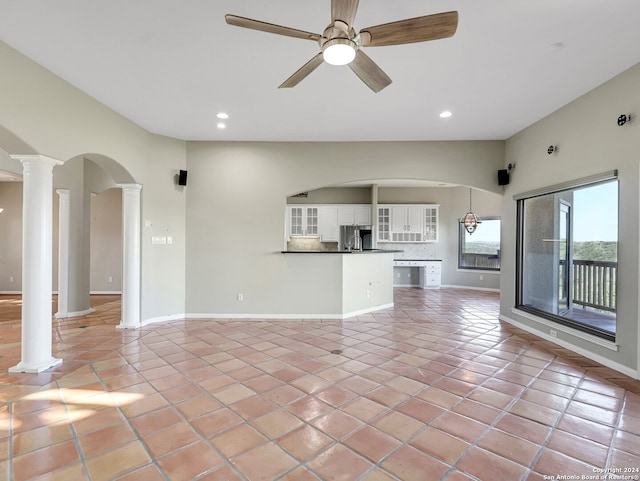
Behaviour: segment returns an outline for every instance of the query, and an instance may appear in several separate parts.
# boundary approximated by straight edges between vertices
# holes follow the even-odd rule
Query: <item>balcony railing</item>
[[[573,260],[573,265],[572,280],[573,278],[572,299],[573,303],[588,308],[616,313],[617,272],[617,262],[594,261],[588,260]]]
[[[500,270],[500,258],[498,254],[465,253],[461,256],[459,268],[464,269],[477,269]]]

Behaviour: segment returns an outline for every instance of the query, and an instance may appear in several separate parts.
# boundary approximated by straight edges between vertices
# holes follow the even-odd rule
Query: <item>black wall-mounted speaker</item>
[[[182,186],[186,186],[187,184],[187,171],[185,170],[180,170],[179,172],[178,181],[178,185]]]
[[[498,184],[501,185],[508,185],[509,183],[509,171],[506,169],[501,169],[503,170],[498,170]]]

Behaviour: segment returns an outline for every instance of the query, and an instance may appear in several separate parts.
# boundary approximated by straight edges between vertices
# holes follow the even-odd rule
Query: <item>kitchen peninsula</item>
[[[313,310],[322,313],[322,317],[333,319],[344,319],[387,308],[393,307],[393,271],[394,255],[396,251],[374,249],[358,251],[283,251],[288,270],[295,279],[297,284],[305,287],[298,290],[296,302],[301,302],[307,306],[315,306]]]

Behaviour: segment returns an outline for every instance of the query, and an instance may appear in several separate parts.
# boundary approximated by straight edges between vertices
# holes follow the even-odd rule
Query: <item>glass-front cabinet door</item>
[[[315,236],[319,235],[318,222],[318,207],[294,206],[289,207],[289,236]]]
[[[391,228],[390,219],[390,207],[378,207],[378,241],[390,241],[390,226]]]
[[[289,210],[290,214],[289,218],[290,230],[290,235],[295,236],[303,236],[303,207],[290,207]]]
[[[318,207],[306,207],[306,231],[304,235],[310,236],[314,236],[318,235]]]
[[[424,241],[438,241],[438,206],[434,206],[432,207],[425,207],[424,214],[425,214],[424,221]]]

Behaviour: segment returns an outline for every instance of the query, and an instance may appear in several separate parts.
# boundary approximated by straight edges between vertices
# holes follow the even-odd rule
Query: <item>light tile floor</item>
[[[586,359],[498,321],[497,294],[463,290],[397,288],[395,308],[345,321],[190,320],[151,325],[136,331],[117,331],[120,302],[103,298],[95,313],[82,318],[54,321],[54,356],[64,358],[62,366],[38,375],[6,374],[20,359],[19,298],[0,297],[0,479],[73,481],[238,480],[326,481],[540,480],[555,476],[589,476],[613,469],[631,470],[624,475],[639,476],[640,459],[640,383]]]

